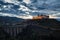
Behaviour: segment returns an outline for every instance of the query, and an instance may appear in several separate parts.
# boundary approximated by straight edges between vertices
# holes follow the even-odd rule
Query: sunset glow
[[[56,17],[51,15],[49,15],[49,18],[52,19],[60,18],[60,17]]]

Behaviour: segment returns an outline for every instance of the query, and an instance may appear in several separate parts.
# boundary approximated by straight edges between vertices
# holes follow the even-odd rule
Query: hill
[[[7,23],[19,22],[23,21],[23,19],[14,17],[2,16],[0,16],[0,22],[9,22]]]

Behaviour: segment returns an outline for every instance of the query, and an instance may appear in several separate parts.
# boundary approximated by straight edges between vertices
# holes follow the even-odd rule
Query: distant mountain
[[[56,19],[59,21],[60,21],[60,19]]]
[[[7,22],[11,23],[15,22],[19,22],[23,21],[23,19],[14,17],[2,16],[0,16],[0,22]]]

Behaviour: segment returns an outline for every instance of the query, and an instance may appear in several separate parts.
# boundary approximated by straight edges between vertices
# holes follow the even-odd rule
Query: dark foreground
[[[60,22],[54,19],[44,19],[40,20],[27,20],[26,22],[26,20],[22,22],[23,21],[19,22],[13,22],[9,21],[11,22],[5,22],[4,20],[4,22],[0,20],[0,40],[60,40]]]

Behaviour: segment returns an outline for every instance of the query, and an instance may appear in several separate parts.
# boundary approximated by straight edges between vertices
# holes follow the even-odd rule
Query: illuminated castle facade
[[[32,20],[33,18],[33,20],[38,19],[49,19],[49,16],[45,15],[39,15],[38,13],[38,16],[33,16]]]

